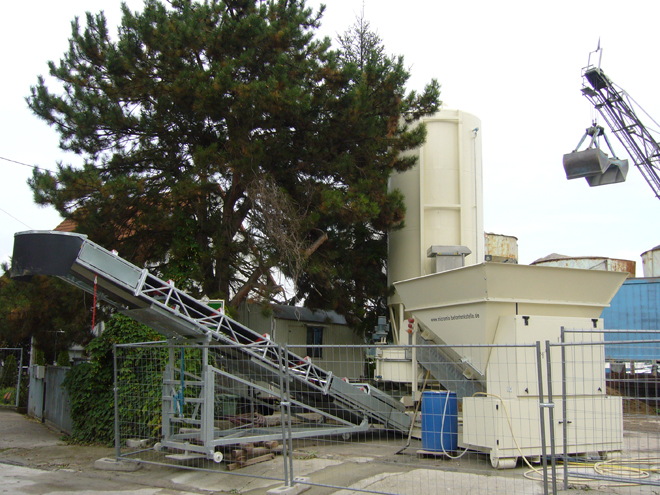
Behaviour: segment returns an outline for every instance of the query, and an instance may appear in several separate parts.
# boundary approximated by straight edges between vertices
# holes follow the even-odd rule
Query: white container
[[[643,275],[645,278],[652,277],[660,277],[660,245],[652,249],[641,254],[643,266]]]
[[[444,109],[434,115],[422,119],[427,128],[427,143],[411,153],[418,157],[418,165],[406,172],[393,175],[390,181],[390,189],[398,189],[404,194],[407,210],[404,229],[389,234],[389,253],[388,284],[435,272],[435,260],[427,257],[428,247],[441,245],[466,246],[472,253],[465,258],[465,265],[481,263],[484,259],[483,213],[481,122],[474,115],[458,110]],[[395,294],[390,300],[390,304],[400,303],[400,298]]]

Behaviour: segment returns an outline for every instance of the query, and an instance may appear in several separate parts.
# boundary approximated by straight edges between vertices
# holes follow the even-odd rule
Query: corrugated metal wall
[[[32,366],[30,372],[30,381],[28,401],[28,415],[46,422],[69,434],[72,432],[72,423],[70,415],[70,407],[68,395],[65,389],[62,388],[62,383],[69,369],[69,367],[47,366],[43,378],[37,378],[36,370],[37,366]]]
[[[71,434],[73,427],[70,412],[70,404],[68,394],[62,386],[62,384],[70,368],[68,367],[49,366],[46,370],[46,390],[43,417],[45,421],[55,426],[66,433]]]
[[[610,307],[603,310],[601,316],[604,320],[604,328],[614,330],[660,330],[660,278],[641,278],[626,280],[610,303]],[[632,345],[621,345],[611,344],[606,346],[606,358],[622,360],[645,360],[660,359],[660,344]],[[660,334],[606,334],[605,341],[630,340],[660,339]]]

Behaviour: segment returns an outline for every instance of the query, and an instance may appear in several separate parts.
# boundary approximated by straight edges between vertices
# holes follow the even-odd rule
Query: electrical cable
[[[39,167],[35,165],[31,165],[21,162],[3,157],[0,157],[0,160],[4,160],[12,163],[31,168],[36,169],[42,171],[49,171],[49,170]]]
[[[540,474],[538,470],[532,466],[524,455],[520,446],[515,436],[511,420],[503,398],[497,395],[484,392],[478,392],[474,394],[473,393],[473,397],[480,395],[493,397],[499,400],[503,407],[507,420],[511,434],[517,449],[520,455],[529,468],[536,472]]]
[[[12,215],[5,210],[1,208],[0,207],[0,211],[1,211],[13,219],[25,226],[29,229],[32,230],[32,227],[31,227],[17,218]]]
[[[447,390],[446,395],[441,422],[441,430],[440,439],[441,445],[443,452],[448,458],[453,459],[459,459],[467,453],[469,449],[465,449],[460,455],[456,456],[451,455],[445,450],[444,445],[444,427],[446,415],[447,406],[449,402],[450,395],[451,391]]]
[[[406,445],[401,449],[394,454],[396,455],[400,454],[404,451],[410,446],[411,441],[412,433],[419,409],[421,402],[421,395],[419,400],[417,402],[409,431]],[[427,381],[430,376],[430,372],[428,369],[424,380],[422,389],[421,394],[423,395],[426,387]]]
[[[12,163],[27,167],[38,170],[43,172],[47,172],[48,170],[35,165],[29,165],[29,164],[10,159],[4,157],[0,157],[0,160],[3,160]],[[0,207],[0,211],[4,213],[16,221],[28,228],[32,230],[32,227],[28,225],[24,222],[20,220],[5,210]]]
[[[620,478],[626,476],[626,473],[630,473],[631,483],[599,483],[598,487],[614,487],[635,486],[634,479],[642,479],[648,478],[651,472],[656,473],[660,473],[660,457],[650,457],[648,458],[626,459],[627,460],[615,459],[597,462],[593,464],[569,462],[568,466],[592,467],[596,473],[602,476],[611,476],[616,473]],[[477,392],[473,396],[481,395],[494,397],[500,401],[504,410],[512,437],[520,455],[530,469],[522,475],[527,479],[535,481],[543,481],[543,473],[532,465],[523,453],[514,433],[512,423],[505,402],[499,395],[482,392]],[[625,464],[648,464],[648,461],[657,461],[658,466],[654,466],[644,469],[625,466]],[[569,484],[585,486],[589,486],[590,482],[582,478],[569,478]],[[531,473],[539,474],[541,478],[535,478]],[[565,469],[567,466],[559,466],[560,469]],[[635,478],[631,475],[636,475]]]
[[[660,125],[633,97],[622,88],[612,82],[612,86],[616,88],[627,98],[645,114],[656,126],[660,127]],[[648,129],[656,133],[656,134],[660,133],[658,130],[651,128],[648,126],[644,126]],[[633,107],[632,103],[630,106]]]

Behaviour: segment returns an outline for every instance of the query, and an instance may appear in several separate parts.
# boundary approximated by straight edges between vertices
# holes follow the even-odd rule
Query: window
[[[314,358],[317,357],[322,359],[322,347],[315,347],[323,344],[323,327],[319,326],[307,326],[307,356]]]

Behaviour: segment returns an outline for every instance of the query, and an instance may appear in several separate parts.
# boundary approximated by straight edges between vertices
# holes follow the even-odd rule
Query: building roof
[[[71,219],[67,219],[65,220],[64,220],[57,226],[53,229],[54,231],[67,232],[75,232],[75,228],[77,227],[77,222]]]

